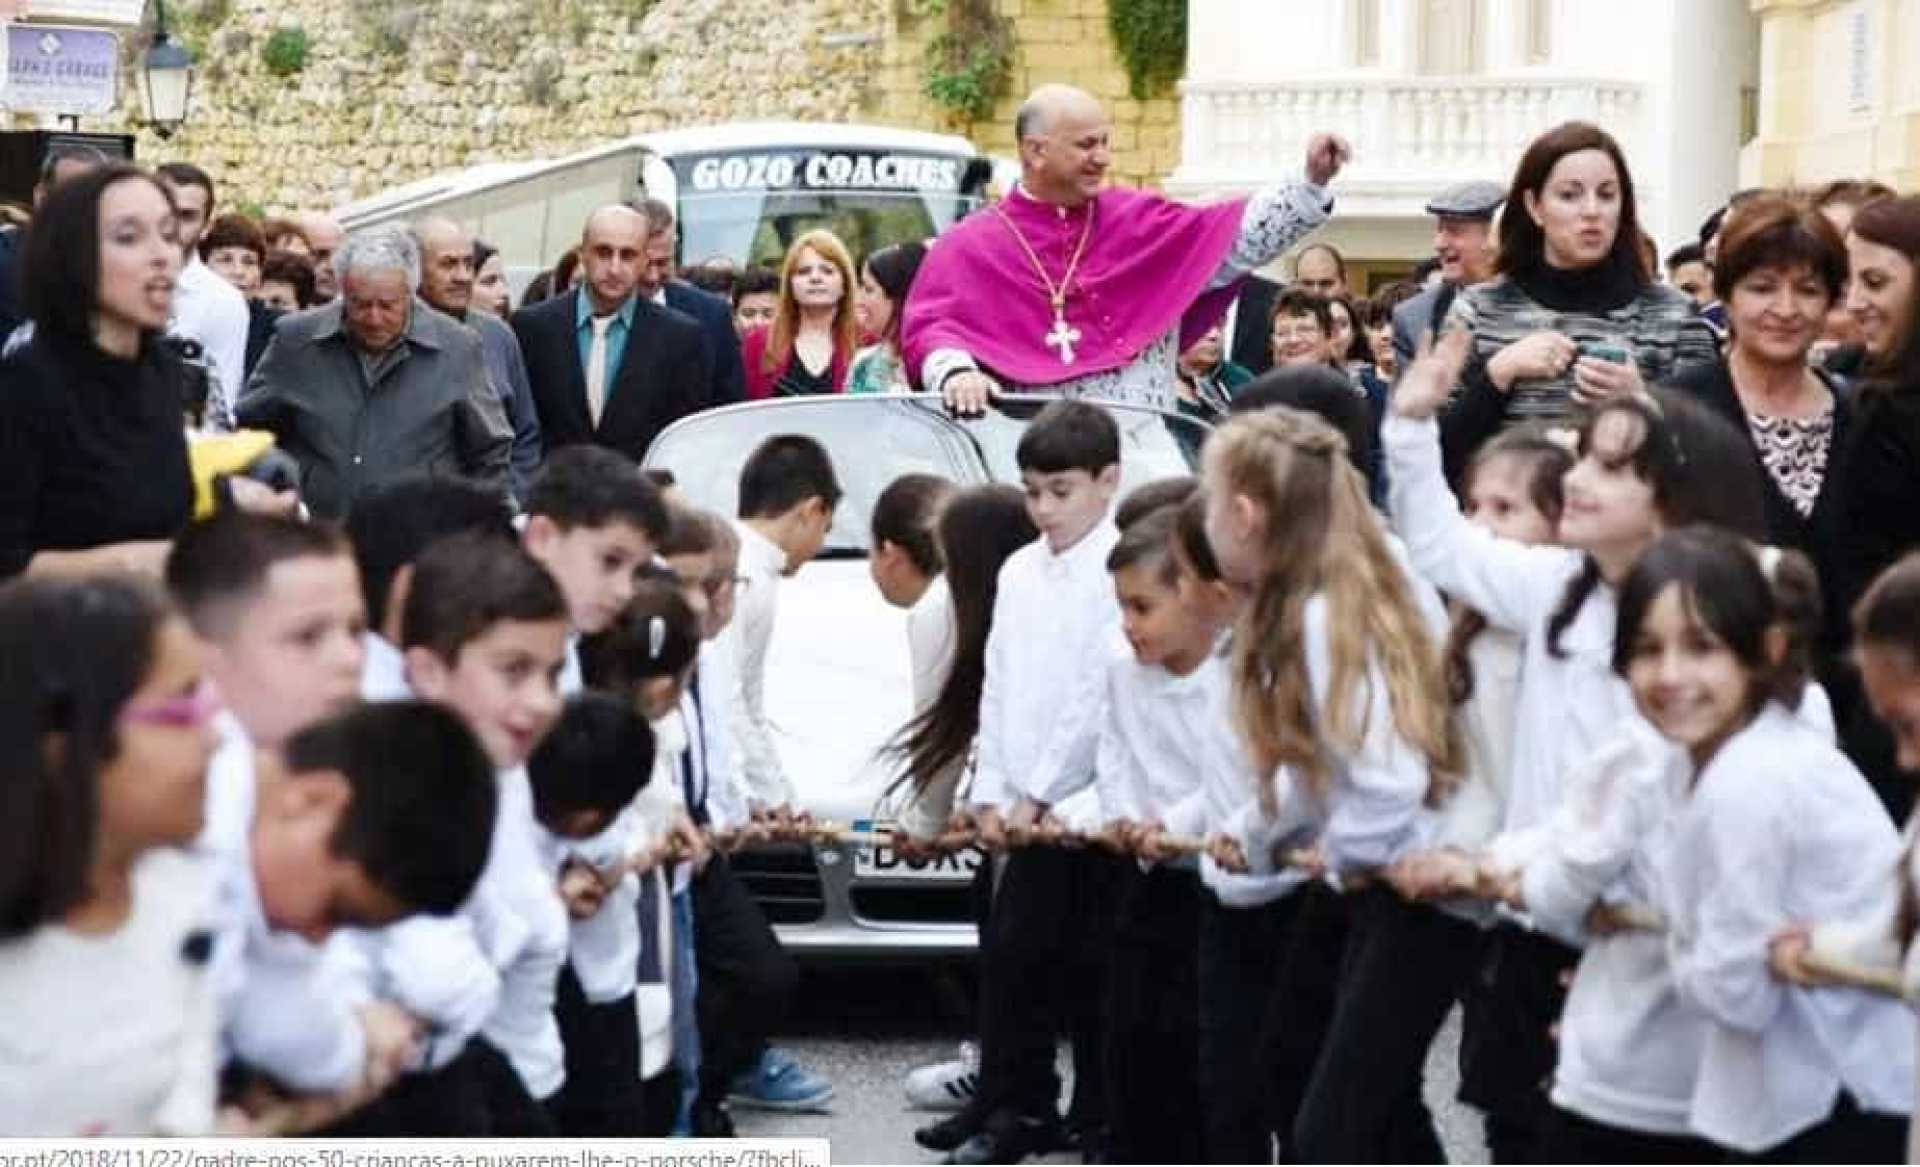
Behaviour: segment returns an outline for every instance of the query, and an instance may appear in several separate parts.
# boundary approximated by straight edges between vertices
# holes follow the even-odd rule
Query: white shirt
[[[210,429],[223,431],[233,428],[233,411],[246,381],[245,361],[250,315],[245,296],[193,254],[177,278],[169,335],[199,341],[211,370],[207,415]]]
[[[1192,672],[1181,677],[1159,666],[1143,665],[1130,652],[1116,656],[1106,665],[1104,708],[1096,754],[1097,786],[1102,821],[1160,822],[1172,835],[1197,836],[1206,828],[1202,769],[1225,741],[1229,757],[1238,753],[1233,726],[1221,718],[1215,695],[1225,667],[1210,655]]]
[[[750,818],[749,795],[735,758],[731,732],[731,704],[735,694],[736,653],[724,636],[703,643],[699,651],[698,666],[688,695],[682,698],[681,713],[687,725],[699,727],[688,742],[697,781],[704,791],[710,826],[720,829],[744,826]]]
[[[1471,852],[1478,851],[1497,834],[1503,821],[1509,786],[1515,718],[1525,645],[1516,633],[1490,627],[1482,630],[1466,651],[1474,682],[1470,697],[1458,710],[1468,752],[1468,768],[1461,787],[1443,810],[1435,843]]]
[[[1215,654],[1196,676],[1206,702],[1203,720],[1215,728],[1200,741],[1200,751],[1192,762],[1201,779],[1194,797],[1199,825],[1191,829],[1196,834],[1228,833],[1257,812],[1260,777],[1233,720],[1231,669],[1229,665],[1230,637],[1224,634]],[[1263,906],[1292,890],[1300,882],[1290,870],[1257,874],[1227,872],[1203,854],[1199,866],[1202,881],[1224,906],[1240,908]],[[1187,823],[1190,811],[1182,807],[1171,812],[1169,818]]]
[[[918,719],[936,702],[946,682],[957,646],[951,594],[945,574],[934,577],[921,597],[908,612],[907,627],[912,671],[913,717]],[[922,839],[940,834],[950,816],[956,789],[967,767],[963,758],[945,772],[932,777],[926,785],[907,799],[898,816],[898,825],[908,833]]]
[[[413,695],[407,678],[405,658],[403,652],[376,632],[369,630],[363,634],[364,649],[361,694],[364,701],[375,702],[410,700]]]
[[[197,859],[176,850],[156,849],[139,858],[132,871],[133,910],[121,927],[105,935],[83,935],[56,923],[0,945],[0,1136],[78,1137],[85,1136],[205,1135],[212,1131],[217,1073],[215,1007],[204,960],[192,960],[193,945],[205,945],[208,921],[207,871]]]
[[[1525,545],[1499,538],[1462,517],[1443,475],[1436,422],[1391,416],[1381,429],[1389,460],[1393,523],[1416,569],[1429,583],[1483,614],[1491,626],[1521,635],[1525,644],[1515,722],[1504,832],[1522,831],[1546,821],[1559,803],[1563,774],[1606,742],[1615,725],[1638,715],[1625,681],[1613,672],[1611,664],[1616,615],[1614,590],[1603,582],[1594,588],[1559,639],[1562,657],[1549,652],[1548,622],[1584,561],[1581,553],[1563,548]]]
[[[1105,562],[1119,534],[1105,517],[1073,546],[1056,555],[1042,537],[1014,552],[1000,568],[992,627],[987,640],[978,740],[978,761],[969,801],[976,807],[1009,805],[1024,796],[1054,806],[1092,783],[1104,662],[1122,641],[1119,610]]]
[[[1389,865],[1408,851],[1424,846],[1431,836],[1437,816],[1425,805],[1431,776],[1425,755],[1402,737],[1394,722],[1388,678],[1377,660],[1369,660],[1365,679],[1353,689],[1352,699],[1366,703],[1356,723],[1363,727],[1357,748],[1345,751],[1328,740],[1324,752],[1326,769],[1323,794],[1315,795],[1305,777],[1284,766],[1275,775],[1277,813],[1270,818],[1256,803],[1232,833],[1241,839],[1251,873],[1272,873],[1275,855],[1316,836],[1330,876],[1358,874]],[[1303,611],[1303,642],[1314,710],[1325,710],[1333,693],[1329,603],[1323,592],[1308,599]],[[1418,581],[1408,580],[1414,595],[1421,591]],[[1438,613],[1425,612],[1431,622]]]
[[[1769,940],[1790,922],[1853,918],[1883,911],[1897,896],[1897,882],[1886,877],[1901,862],[1900,841],[1878,798],[1854,765],[1828,739],[1774,704],[1720,748],[1694,782],[1664,851],[1668,951],[1681,996],[1710,1019],[1693,1109],[1693,1129],[1717,1143],[1750,1154],[1766,1150],[1827,1119],[1843,1088],[1869,1113],[1907,1114],[1914,1090],[1912,1018],[1901,1002],[1852,988],[1798,988],[1774,977],[1769,966]]]
[[[795,794],[782,768],[765,704],[767,658],[777,612],[778,590],[788,562],[785,552],[745,521],[736,521],[735,526],[740,542],[739,567],[742,580],[731,630],[738,650],[736,684],[729,717],[736,748],[731,752],[750,797],[772,807],[792,803]]]
[[[221,741],[209,765],[206,788],[206,825],[195,849],[208,858],[216,881],[217,929],[211,967],[225,1058],[238,1061],[299,1092],[335,1093],[357,1085],[365,1064],[365,1036],[350,997],[329,974],[323,948],[295,934],[273,930],[265,917],[253,869],[250,833],[257,807],[255,744],[232,714],[222,714],[215,722]]]

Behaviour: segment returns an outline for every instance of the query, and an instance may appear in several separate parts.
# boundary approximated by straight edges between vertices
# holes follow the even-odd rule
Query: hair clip
[[[666,639],[666,625],[663,617],[657,615],[650,618],[648,628],[649,660],[658,660],[662,654]]]

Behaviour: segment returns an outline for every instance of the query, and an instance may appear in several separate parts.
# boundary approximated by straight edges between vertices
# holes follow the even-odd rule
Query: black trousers
[[[1006,859],[982,941],[981,1060],[981,1114],[1004,1112],[1024,1119],[1055,1120],[1061,1083],[1055,1068],[1056,1043],[1063,1034],[1071,1038],[1076,1086],[1067,1121],[1085,1131],[1105,1126],[1104,982],[1111,914],[1111,891],[1117,860],[1093,853],[1044,846],[1016,850]]]
[[[596,1138],[637,1137],[644,1135],[645,1120],[639,1075],[640,1047],[634,994],[598,1005],[587,1001],[570,962],[559,977],[555,1010],[565,1054],[566,1081],[549,1105],[561,1137]]]
[[[1273,1091],[1269,1089],[1275,1065],[1266,1023],[1302,897],[1297,891],[1269,904],[1246,908],[1224,906],[1210,891],[1200,892],[1197,968],[1198,990],[1198,1075],[1202,1140],[1200,1161],[1218,1164],[1270,1163],[1274,1139],[1280,1127],[1274,1115]]]
[[[326,1138],[467,1137],[482,1138],[552,1137],[556,1130],[547,1109],[531,1097],[507,1058],[483,1038],[470,1039],[460,1055],[436,1072],[404,1075],[374,1102],[314,1135]]]
[[[1905,1162],[1908,1118],[1861,1111],[1851,1094],[1843,1090],[1831,1115],[1821,1123],[1768,1150],[1750,1156],[1737,1153],[1726,1154],[1726,1163],[1822,1164],[1880,1164]]]
[[[701,1041],[700,1102],[717,1105],[723,1102],[732,1079],[753,1066],[765,1050],[767,1036],[789,1005],[797,988],[798,968],[781,946],[764,914],[722,856],[715,856],[692,882],[695,952],[698,981],[696,1012]]]
[[[1723,1162],[1725,1152],[1713,1144],[1698,1137],[1645,1133],[1600,1123],[1549,1104],[1543,1116],[1532,1161],[1543,1163],[1589,1164],[1699,1164]]]
[[[1198,955],[1200,883],[1196,871],[1157,867],[1144,872],[1128,863],[1118,870],[1115,885],[1116,914],[1108,972],[1108,1030],[1106,1039],[1110,1161],[1117,1163],[1192,1163],[1200,1159],[1201,1131],[1198,1077]]]
[[[1300,901],[1281,961],[1278,977],[1271,988],[1260,1042],[1271,1058],[1267,1068],[1268,1108],[1280,1146],[1279,1162],[1302,1162],[1293,1149],[1295,1122],[1305,1099],[1335,1015],[1353,914],[1350,900],[1322,882],[1312,882],[1292,894]]]
[[[1558,1049],[1550,1032],[1563,1011],[1567,990],[1560,980],[1578,964],[1579,952],[1546,936],[1511,924],[1501,924],[1486,937],[1480,962],[1464,997],[1460,1099],[1485,1111],[1486,1138],[1494,1163],[1552,1162],[1535,1157],[1538,1143],[1551,1111],[1548,1095]]]
[[[1446,1159],[1423,1098],[1423,1070],[1429,1047],[1470,973],[1479,950],[1480,934],[1474,926],[1426,905],[1410,903],[1386,888],[1374,887],[1349,896],[1353,915],[1339,973],[1338,1000],[1308,1088],[1294,1123],[1288,1161],[1315,1163],[1436,1163]]]

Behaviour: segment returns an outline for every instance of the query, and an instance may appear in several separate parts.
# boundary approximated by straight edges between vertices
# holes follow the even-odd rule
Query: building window
[[[1354,65],[1361,67],[1377,66],[1380,62],[1380,0],[1349,0],[1350,23],[1352,38]]]
[[[1417,0],[1420,38],[1419,73],[1431,75],[1457,75],[1478,73],[1482,70],[1480,0]]]
[[[1529,64],[1548,64],[1552,59],[1552,28],[1553,0],[1527,0],[1525,7],[1525,40],[1523,46],[1525,61]]]

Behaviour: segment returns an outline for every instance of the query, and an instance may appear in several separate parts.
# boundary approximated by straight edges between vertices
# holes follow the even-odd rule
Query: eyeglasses
[[[209,722],[224,706],[217,688],[209,678],[202,678],[188,694],[142,703],[129,704],[121,713],[121,720],[126,723],[177,728],[196,728]]]
[[[1302,323],[1276,323],[1272,329],[1272,338],[1276,340],[1316,340],[1323,339],[1326,334],[1316,320]]]

